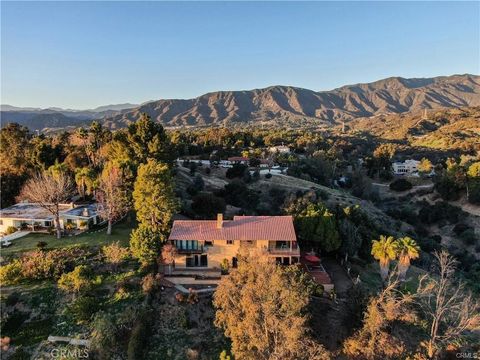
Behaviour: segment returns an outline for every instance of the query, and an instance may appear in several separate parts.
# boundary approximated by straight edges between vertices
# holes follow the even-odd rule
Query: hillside
[[[138,119],[141,113],[146,113],[157,121],[169,126],[197,126],[257,122],[274,122],[279,125],[291,122],[304,122],[325,125],[361,117],[368,117],[396,113],[414,112],[426,109],[454,108],[468,106],[480,106],[480,76],[470,75],[454,75],[454,76],[419,79],[390,78],[366,84],[349,85],[330,91],[315,92],[311,90],[286,86],[277,86],[247,91],[224,91],[208,93],[194,99],[180,100],[160,100],[147,103],[134,109],[105,119],[105,123],[112,128],[122,127]]]
[[[470,148],[480,150],[480,107],[433,110],[422,112],[390,115],[367,118],[355,119],[348,123],[347,130],[352,133],[365,131],[384,139],[393,140],[406,140],[411,146],[424,147],[435,149],[466,149]]]

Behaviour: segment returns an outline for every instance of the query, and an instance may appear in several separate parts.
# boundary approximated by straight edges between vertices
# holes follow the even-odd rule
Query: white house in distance
[[[399,175],[408,175],[416,173],[418,173],[418,166],[420,162],[416,160],[414,160],[408,159],[410,160],[406,160],[403,162],[394,162],[392,165],[394,174]]]
[[[50,212],[35,203],[19,203],[12,206],[0,210],[0,233],[5,233],[8,227],[14,227],[18,229],[27,228],[31,231],[45,231],[54,225],[54,217]],[[96,204],[76,205],[71,203],[69,204],[60,204],[60,225],[63,230],[67,224],[73,224],[74,228],[81,229],[88,229],[88,227],[99,222],[99,218],[97,214],[97,208]]]
[[[290,153],[290,149],[289,147],[284,145],[279,145],[281,146],[274,146],[269,148],[269,152],[272,153],[282,154],[286,154]]]

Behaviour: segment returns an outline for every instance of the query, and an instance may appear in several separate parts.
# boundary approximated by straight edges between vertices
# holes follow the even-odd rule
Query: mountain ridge
[[[167,126],[188,126],[223,125],[261,121],[300,121],[305,120],[314,121],[324,125],[332,124],[357,118],[441,108],[473,106],[480,106],[480,76],[468,74],[429,78],[413,78],[391,77],[373,82],[348,85],[328,91],[317,91],[291,86],[276,85],[260,89],[210,92],[191,99],[168,99],[152,101],[134,109],[103,119],[109,127],[122,127],[138,119],[141,113],[145,112],[155,120]]]
[[[122,128],[137,120],[142,113],[146,113],[156,121],[167,127],[200,126],[229,126],[238,124],[269,123],[280,126],[300,125],[304,123],[317,126],[330,126],[355,119],[419,111],[425,109],[435,109],[480,106],[480,76],[471,74],[456,75],[427,78],[414,78],[390,77],[372,82],[347,85],[327,91],[317,91],[293,86],[275,85],[260,89],[210,92],[191,99],[165,99],[150,101],[133,108],[95,112],[90,110],[80,111],[60,111],[44,109],[39,111],[2,111],[2,125],[14,121],[38,130],[55,125],[64,126],[83,126],[85,122],[96,119],[111,129]],[[45,113],[52,111],[51,119]],[[59,118],[58,113],[62,114],[67,118]],[[105,109],[114,105],[95,109]],[[38,113],[44,114],[39,118]]]

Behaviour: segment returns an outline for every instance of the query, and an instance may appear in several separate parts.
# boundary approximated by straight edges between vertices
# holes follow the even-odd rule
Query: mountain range
[[[355,119],[422,111],[424,109],[436,109],[480,106],[480,76],[468,74],[427,78],[411,78],[393,77],[369,83],[344,86],[330,91],[317,91],[289,86],[273,86],[262,89],[239,91],[221,91],[208,93],[193,99],[172,99],[153,101],[131,108],[112,109],[107,107],[100,112],[89,111],[90,116],[100,120],[111,129],[124,127],[138,119],[142,113],[146,113],[155,120],[169,127],[222,125],[229,126],[237,124],[256,123],[271,123],[275,125],[308,123],[320,126],[328,126]],[[37,129],[48,127],[62,127],[70,121],[70,126],[76,126],[83,121],[92,119],[86,119],[84,112],[73,112],[57,111],[46,113],[47,109],[35,112],[29,109],[29,113],[38,115],[23,121],[24,125]],[[2,110],[2,123],[16,121],[22,111],[6,111]]]

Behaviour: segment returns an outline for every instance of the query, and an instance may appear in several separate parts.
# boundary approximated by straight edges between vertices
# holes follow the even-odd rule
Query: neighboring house
[[[241,164],[248,165],[249,161],[250,160],[246,157],[229,157],[228,160],[230,163],[231,164]]]
[[[403,161],[405,162],[394,162],[392,165],[394,174],[398,175],[409,174],[417,173],[418,171],[418,166],[420,162],[416,160],[412,160],[411,159],[407,160]]]
[[[274,146],[269,148],[269,152],[274,153],[282,154],[286,154],[290,153],[290,148],[287,146],[282,145],[280,146]]]
[[[231,161],[227,160],[220,160],[219,162],[219,166],[225,168],[231,168],[233,166]]]
[[[0,210],[0,232],[6,232],[7,228],[12,226],[18,229],[26,228],[32,231],[45,231],[49,228],[54,226],[54,216],[48,211],[35,203],[19,203],[17,204]],[[73,204],[60,204],[60,225],[63,230],[67,224],[73,224],[74,227],[80,229],[86,229],[91,225],[95,224],[99,221],[96,204],[80,205],[76,206]]]
[[[272,160],[270,159],[260,159],[260,163],[259,167],[262,168],[269,168],[273,166],[274,164]]]
[[[238,253],[241,248],[256,249],[264,252],[266,256],[274,258],[277,263],[288,265],[300,262],[300,252],[291,216],[235,216],[233,220],[223,220],[223,215],[219,214],[216,220],[175,220],[168,240],[177,247],[177,254],[174,265],[176,270],[197,268],[204,269],[220,269],[223,262],[227,261],[230,266],[236,267]]]

